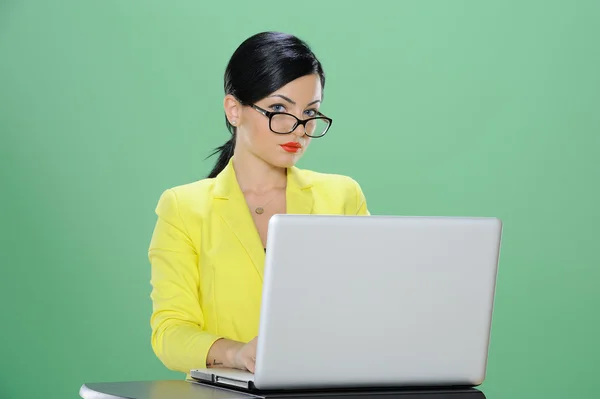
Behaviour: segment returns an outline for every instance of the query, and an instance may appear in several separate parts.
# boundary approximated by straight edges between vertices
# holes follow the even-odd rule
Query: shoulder
[[[173,192],[181,202],[182,201],[192,200],[196,201],[203,198],[208,197],[212,194],[215,184],[216,178],[206,178],[200,180],[172,187],[167,190]]]
[[[157,211],[168,208],[171,209],[179,209],[177,210],[193,208],[202,204],[206,204],[211,197],[215,186],[215,178],[206,178],[200,180],[180,185],[173,186],[163,190],[160,196],[157,207]]]
[[[330,191],[337,191],[338,193],[350,191],[355,194],[357,190],[361,190],[359,183],[353,178],[346,175],[320,172],[306,169],[297,169],[298,173],[304,179],[311,182],[312,186],[317,190]]]
[[[368,214],[369,212],[367,208],[365,195],[359,183],[353,178],[347,175],[319,172],[306,169],[295,169],[303,181],[310,182],[314,194],[330,203],[336,203],[343,207],[346,214]]]

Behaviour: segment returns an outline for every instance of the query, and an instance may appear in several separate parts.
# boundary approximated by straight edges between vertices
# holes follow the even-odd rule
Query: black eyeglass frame
[[[324,136],[329,130],[332,124],[332,119],[317,111],[317,116],[302,120],[298,119],[295,115],[283,112],[272,112],[264,109],[254,104],[251,104],[252,109],[253,108],[268,118],[269,118],[269,128],[273,133],[280,134],[289,134],[293,132],[299,125],[303,126],[305,131],[304,134],[312,138],[320,138]],[[287,115],[293,117],[296,121],[296,122],[289,132],[278,132],[273,130],[271,126],[272,122],[272,118],[277,115]],[[319,120],[319,119],[327,121],[328,125],[326,129],[322,134],[314,136],[306,133],[306,123],[312,120]]]

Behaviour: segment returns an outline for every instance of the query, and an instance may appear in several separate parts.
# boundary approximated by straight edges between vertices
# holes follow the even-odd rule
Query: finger
[[[247,362],[246,363],[246,368],[252,373],[256,372],[255,371],[255,359],[254,361],[252,357],[250,360],[249,358]]]

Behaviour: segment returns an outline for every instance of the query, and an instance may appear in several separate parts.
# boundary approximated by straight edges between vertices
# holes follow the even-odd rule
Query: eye
[[[308,117],[312,117],[316,116],[317,112],[317,110],[313,109],[309,109],[311,110],[306,110],[305,113]]]
[[[270,107],[274,112],[286,112],[285,106],[284,106],[281,104],[275,104]]]

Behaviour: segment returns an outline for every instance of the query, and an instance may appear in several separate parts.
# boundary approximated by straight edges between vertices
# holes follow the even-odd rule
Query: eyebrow
[[[268,97],[277,97],[281,98],[285,100],[293,105],[297,105],[295,104],[297,103],[288,97],[280,94],[275,94],[271,96]],[[319,99],[317,99],[306,105],[309,106],[315,104],[322,101]]]

